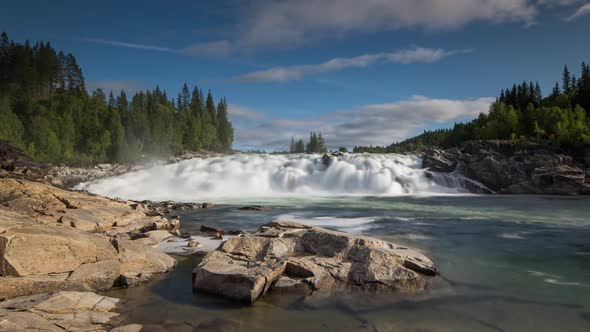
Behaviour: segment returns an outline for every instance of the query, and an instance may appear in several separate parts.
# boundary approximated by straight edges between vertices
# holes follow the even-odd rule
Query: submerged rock
[[[210,293],[246,303],[252,303],[265,294],[275,286],[282,289],[297,288],[304,290],[328,290],[336,288],[353,287],[375,290],[419,291],[426,287],[430,278],[437,275],[438,271],[428,258],[415,250],[372,238],[348,234],[291,222],[275,222],[262,226],[254,236],[237,237],[226,241],[215,250],[207,254],[193,272],[193,290]]]
[[[238,210],[247,211],[263,211],[270,210],[270,207],[259,205],[247,205],[249,206],[244,206],[239,208]]]

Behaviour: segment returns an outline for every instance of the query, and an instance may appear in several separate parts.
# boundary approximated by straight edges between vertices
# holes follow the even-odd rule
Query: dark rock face
[[[468,141],[459,147],[442,151],[438,150],[432,150],[425,153],[423,161],[423,167],[438,172],[445,172],[460,171],[466,178],[481,184],[491,192],[506,194],[556,194],[560,195],[575,194],[587,194],[590,190],[587,165],[577,162],[571,157],[565,154],[556,146],[546,142],[522,142],[516,143],[509,141]],[[476,192],[487,192],[472,183],[465,183],[468,190]]]
[[[348,234],[291,222],[273,222],[263,226],[252,236],[237,237],[228,240],[205,256],[193,272],[193,290],[210,293],[245,303],[252,303],[265,294],[277,288],[279,293],[293,291],[304,294],[318,290],[328,290],[352,287],[377,291],[395,290],[410,291],[421,291],[428,285],[429,279],[438,274],[438,270],[426,256],[412,249],[376,239]]]
[[[425,153],[423,159],[422,168],[426,168],[432,171],[439,172],[450,172],[454,171],[457,165],[460,154],[459,150],[455,151],[430,150]]]

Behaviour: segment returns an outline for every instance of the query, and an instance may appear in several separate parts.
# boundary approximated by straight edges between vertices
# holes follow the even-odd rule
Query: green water
[[[292,295],[270,294],[252,306],[241,306],[212,296],[191,293],[191,272],[197,262],[190,258],[179,258],[179,265],[174,271],[149,284],[136,288],[112,291],[107,294],[125,299],[130,322],[153,324],[204,324],[221,329],[248,331],[590,331],[590,197],[490,196],[440,196],[428,197],[406,196],[402,197],[291,198],[227,201],[213,209],[186,211],[181,216],[184,230],[195,232],[203,224],[234,229],[254,230],[261,224],[278,219],[289,219],[329,228],[376,237],[419,249],[432,258],[442,273],[427,292],[419,294],[370,294],[359,292],[329,296],[318,294],[305,298]],[[236,210],[239,205],[261,203],[272,207],[270,211],[253,212]]]

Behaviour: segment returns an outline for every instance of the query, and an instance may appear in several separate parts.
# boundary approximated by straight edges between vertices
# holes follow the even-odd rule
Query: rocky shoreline
[[[189,203],[138,201],[124,201],[63,189],[64,184],[87,179],[49,171],[47,166],[32,162],[17,149],[4,149],[0,153],[0,304],[0,331],[47,330],[139,331],[145,328],[137,324],[125,325],[125,316],[119,306],[120,300],[95,293],[119,287],[133,287],[152,280],[156,275],[170,271],[177,264],[174,256],[198,255],[198,264],[193,270],[192,284],[185,287],[196,292],[210,293],[234,301],[250,304],[269,293],[293,293],[301,295],[358,289],[382,292],[420,292],[426,290],[439,273],[432,260],[416,250],[380,240],[284,221],[265,224],[252,234],[203,226],[199,234],[181,232],[181,222],[173,211],[215,207],[212,203]],[[529,143],[521,145],[501,141],[468,142],[456,149],[427,151],[423,156],[423,167],[440,174],[457,173],[465,175],[465,186],[475,192],[510,194],[536,193],[541,194],[588,194],[590,190],[588,166],[559,151],[546,146]],[[101,166],[102,175],[126,170]],[[252,204],[239,210],[260,211],[268,208]],[[339,156],[326,156],[321,159],[326,163]]]

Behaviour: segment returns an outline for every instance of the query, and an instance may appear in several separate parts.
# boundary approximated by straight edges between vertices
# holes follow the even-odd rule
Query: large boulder
[[[130,240],[116,239],[114,243],[119,253],[119,259],[121,263],[121,273],[160,273],[169,271],[175,265],[176,261],[171,257],[151,247],[140,242]]]
[[[106,237],[78,231],[68,227],[52,226],[44,226],[32,224],[24,224],[8,228],[0,235],[0,275],[21,277],[26,276],[44,274],[54,274],[74,271],[83,265],[106,261],[117,260],[117,252]],[[11,214],[0,210],[0,216],[10,218]]]
[[[149,280],[153,274],[165,272],[174,266],[175,262],[173,258],[141,242],[118,239],[114,240],[116,247],[106,236],[86,232],[58,224],[39,224],[30,218],[0,209],[0,298],[11,298],[19,296],[62,290],[93,291],[110,289],[119,281],[140,277],[140,281]],[[137,284],[126,281],[123,285]]]
[[[426,287],[430,278],[438,274],[434,265],[426,256],[412,249],[372,238],[348,234],[291,222],[275,222],[262,226],[254,236],[233,238],[220,245],[217,249],[207,254],[193,272],[193,289],[248,303],[252,303],[272,289],[280,279],[279,289],[320,290],[353,287],[375,290],[388,290],[419,291]]]

